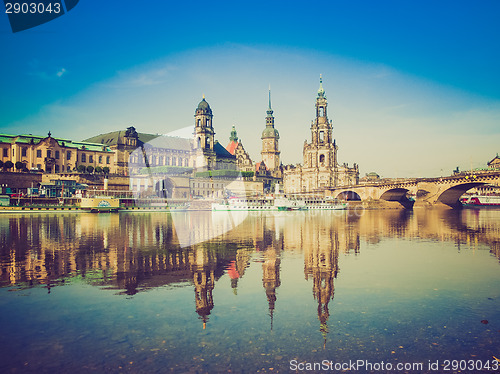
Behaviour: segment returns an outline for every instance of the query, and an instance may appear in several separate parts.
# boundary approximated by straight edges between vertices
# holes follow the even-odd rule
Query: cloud
[[[56,74],[56,76],[60,78],[61,77],[66,73],[66,69],[65,68],[61,68]]]

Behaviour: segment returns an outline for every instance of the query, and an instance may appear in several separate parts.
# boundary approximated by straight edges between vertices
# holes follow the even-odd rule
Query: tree
[[[89,174],[93,172],[94,171],[94,167],[90,165],[88,165],[86,169]]]
[[[103,166],[103,170],[102,168],[104,174],[109,174],[110,169],[108,168],[110,167],[105,166],[104,168]]]
[[[22,162],[18,161],[15,164],[15,169],[20,170],[24,168],[24,164]]]
[[[80,173],[84,173],[86,169],[85,165],[79,165],[77,168],[77,169]]]
[[[101,173],[102,172],[102,168],[100,166],[96,166],[94,171],[96,172],[94,173]]]
[[[4,168],[4,169],[8,170],[14,167],[14,163],[13,165],[12,161],[8,160],[10,161],[6,161],[3,166]]]
[[[1,169],[4,165],[3,161],[1,159],[0,161],[0,167]]]

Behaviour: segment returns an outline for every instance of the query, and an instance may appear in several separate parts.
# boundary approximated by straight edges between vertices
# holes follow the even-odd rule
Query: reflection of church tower
[[[315,248],[310,252],[305,252],[305,271],[306,279],[313,278],[313,294],[314,298],[318,303],[318,318],[320,322],[320,331],[323,336],[325,346],[326,344],[326,337],[328,333],[328,324],[329,312],[328,305],[330,301],[334,296],[334,279],[336,278],[338,270],[338,250],[331,247],[327,248]]]
[[[275,174],[279,171],[280,163],[280,154],[278,142],[279,138],[279,134],[278,130],[274,128],[274,120],[273,111],[271,107],[271,95],[269,89],[269,107],[267,111],[266,124],[266,128],[263,130],[261,140],[262,138],[262,153],[261,151],[262,160],[268,169]]]
[[[272,330],[273,316],[275,307],[275,303],[277,299],[276,294],[276,288],[280,286],[280,258],[278,257],[275,249],[271,247],[264,252],[263,275],[263,286],[265,290],[269,306],[269,312],[271,319],[271,328]]]
[[[195,288],[195,295],[196,311],[203,323],[203,329],[205,329],[211,312],[214,306],[213,297],[212,293],[215,285],[215,275],[216,261],[212,258],[207,250],[199,249],[192,254],[190,261],[192,268],[193,276],[193,280]]]
[[[213,117],[212,111],[204,96],[202,100],[199,104],[195,112],[195,130],[194,134],[195,138],[195,149],[197,150],[198,156],[196,162],[196,166],[199,168],[206,165],[209,169],[213,166],[215,166],[214,137],[215,133],[213,127],[212,121]],[[200,157],[204,155],[204,159]]]

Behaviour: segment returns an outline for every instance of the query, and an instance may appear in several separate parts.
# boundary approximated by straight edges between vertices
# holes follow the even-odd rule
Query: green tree
[[[24,164],[22,162],[18,161],[15,164],[15,169],[20,170],[24,168]]]
[[[101,173],[102,172],[102,168],[100,166],[96,166],[94,171],[96,172],[94,173]]]
[[[86,169],[89,174],[93,172],[94,171],[94,167],[90,165],[88,165]]]
[[[8,160],[10,161],[6,161],[3,166],[4,168],[4,169],[8,170],[14,167],[14,163],[13,165],[12,161]]]
[[[110,171],[109,167],[105,166],[104,168],[103,166],[103,173],[105,174],[109,174],[109,170]]]
[[[86,169],[85,165],[79,165],[77,168],[77,169],[80,173],[84,173]]]

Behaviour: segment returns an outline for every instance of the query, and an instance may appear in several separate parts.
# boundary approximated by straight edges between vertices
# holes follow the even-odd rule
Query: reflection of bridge
[[[490,184],[500,185],[500,171],[492,172],[480,172],[472,174],[435,178],[421,178],[395,181],[387,183],[373,183],[336,188],[332,188],[329,192],[332,196],[340,198],[346,197],[350,199],[359,200],[375,200],[396,201],[409,208],[412,205],[408,199],[408,195],[415,196],[417,204],[433,205],[442,203],[454,208],[462,206],[459,202],[460,196],[468,190],[481,185]]]

